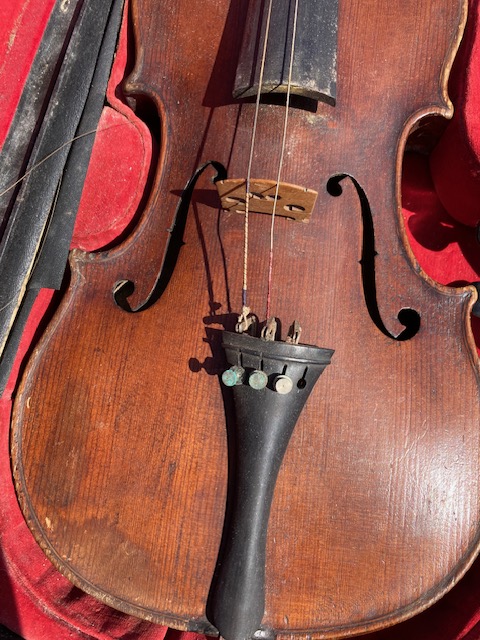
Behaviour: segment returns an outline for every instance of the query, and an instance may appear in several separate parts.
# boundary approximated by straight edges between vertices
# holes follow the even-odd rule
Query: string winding
[[[269,0],[265,31],[265,37],[263,45],[256,100],[246,180],[245,212],[244,221],[243,281],[242,290],[242,307],[247,307],[249,235],[249,203],[252,196],[250,189],[251,177],[259,112],[259,108],[262,91],[266,56],[270,29],[273,0]],[[299,0],[295,0],[293,22],[292,39],[290,51],[288,77],[286,95],[286,105],[281,150],[277,175],[270,231],[270,243],[267,283],[266,319],[270,318],[271,298],[273,275],[274,241],[274,230],[277,204],[285,151],[287,134],[291,88],[296,36]]]
[[[295,0],[295,7],[293,21],[292,41],[291,46],[287,87],[286,96],[286,103],[282,142],[281,151],[276,182],[276,186],[273,207],[270,232],[270,246],[267,285],[267,289],[266,312],[265,317],[267,321],[270,317],[271,298],[273,275],[274,237],[274,231],[276,211],[278,199],[281,176],[283,166],[288,124],[290,100],[291,86],[296,34],[297,27],[298,7],[299,0]]]
[[[262,90],[267,47],[270,30],[270,25],[273,0],[269,0],[268,12],[267,15],[265,37],[262,53],[258,87],[257,91],[251,141],[249,159],[246,180],[245,214],[244,221],[244,253],[243,276],[242,301],[242,307],[247,307],[248,272],[248,246],[249,224],[249,201],[252,196],[250,189],[251,172],[253,161],[256,133],[258,118],[260,101]]]

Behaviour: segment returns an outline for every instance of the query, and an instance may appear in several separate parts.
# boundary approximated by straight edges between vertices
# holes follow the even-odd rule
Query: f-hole
[[[339,197],[343,192],[340,182],[346,178],[350,179],[356,190],[360,201],[363,226],[363,233],[362,256],[360,261],[364,296],[366,306],[371,319],[376,326],[385,336],[398,341],[408,340],[415,336],[419,330],[421,322],[420,315],[416,310],[409,308],[404,308],[399,311],[396,319],[406,328],[397,335],[392,334],[385,325],[381,317],[378,305],[375,272],[375,239],[373,219],[368,199],[360,184],[351,176],[347,174],[343,174],[331,177],[327,184],[327,192],[334,197]]]
[[[130,313],[137,313],[147,309],[160,299],[167,287],[175,269],[184,242],[183,238],[192,195],[197,181],[201,174],[211,165],[216,171],[213,181],[225,179],[227,175],[226,170],[221,163],[214,161],[209,161],[197,169],[186,185],[179,202],[173,223],[169,231],[170,235],[166,248],[165,255],[154,285],[146,300],[133,309],[128,299],[135,292],[135,284],[130,280],[120,280],[115,283],[112,291],[114,300],[118,307]]]

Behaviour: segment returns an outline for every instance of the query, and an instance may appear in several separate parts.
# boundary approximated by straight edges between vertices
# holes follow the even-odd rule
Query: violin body
[[[478,552],[480,512],[478,365],[469,321],[474,289],[449,289],[433,283],[420,270],[408,246],[399,203],[402,154],[409,131],[427,114],[452,116],[445,86],[466,16],[464,0],[425,1],[344,0],[339,3],[336,104],[318,101],[315,109],[291,107],[283,174],[286,181],[319,191],[310,222],[276,221],[273,309],[285,326],[298,317],[303,327],[302,341],[335,349],[332,361],[317,383],[295,427],[275,487],[266,543],[264,632],[286,637],[338,638],[378,629],[413,615],[435,601],[462,576]],[[230,177],[245,177],[255,104],[231,98],[248,3],[223,0],[186,1],[134,0],[132,14],[138,61],[125,89],[140,104],[150,102],[159,114],[159,163],[151,197],[136,228],[120,247],[95,254],[72,252],[70,287],[31,357],[16,398],[12,430],[13,467],[20,503],[35,537],[55,565],[78,586],[122,611],[175,628],[217,634],[207,609],[225,522],[229,463],[228,424],[234,421],[231,398],[218,380],[226,365],[220,333],[233,330],[241,305],[235,301],[242,287],[243,215],[220,210],[210,167],[199,177],[183,220],[182,191],[200,165],[213,161],[225,167]],[[275,178],[285,109],[280,104],[260,104],[254,170],[257,178]],[[250,219],[250,307],[263,314],[271,216],[257,214]],[[155,300],[136,314],[121,308],[113,293],[126,280],[135,284],[127,303],[135,310],[156,290]],[[365,227],[374,229],[374,268],[367,273]],[[420,319],[412,336],[401,335],[401,310]],[[171,237],[182,230],[174,260]]]

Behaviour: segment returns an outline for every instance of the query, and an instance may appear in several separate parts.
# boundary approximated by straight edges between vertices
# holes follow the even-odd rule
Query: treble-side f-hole
[[[348,177],[356,189],[360,201],[363,226],[363,235],[362,256],[360,262],[365,303],[370,317],[379,330],[386,336],[398,341],[404,341],[413,338],[420,329],[421,319],[420,315],[416,310],[409,308],[402,308],[397,315],[397,320],[406,328],[397,335],[392,334],[385,325],[382,319],[378,305],[375,272],[375,255],[376,257],[373,217],[368,199],[362,187],[353,177],[345,173],[329,178],[326,188],[328,193],[335,198],[342,195],[341,181]]]

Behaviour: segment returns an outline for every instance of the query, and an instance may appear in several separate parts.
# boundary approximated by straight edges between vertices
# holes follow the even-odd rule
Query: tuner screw
[[[248,382],[251,387],[256,390],[260,390],[266,387],[268,382],[268,377],[266,373],[260,370],[254,370],[249,377]]]
[[[222,377],[222,381],[226,387],[231,387],[241,384],[243,380],[243,377],[245,372],[243,368],[239,366],[232,366],[231,368],[223,372]]]
[[[277,392],[282,395],[285,395],[291,392],[293,388],[293,382],[291,378],[285,375],[278,375],[274,382],[274,387]]]

